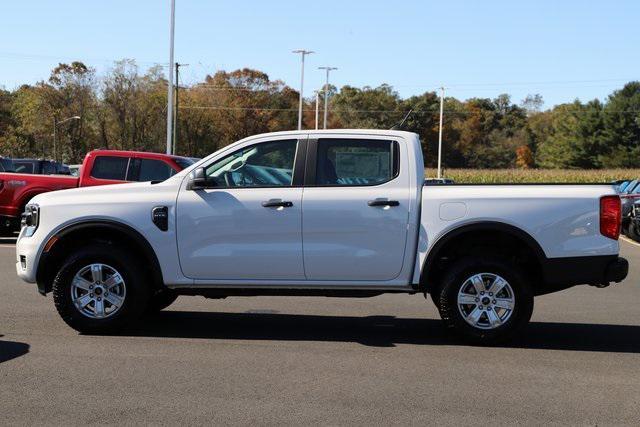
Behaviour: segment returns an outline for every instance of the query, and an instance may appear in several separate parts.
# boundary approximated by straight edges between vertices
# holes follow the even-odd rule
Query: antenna
[[[410,109],[404,117],[400,122],[392,126],[390,130],[395,130],[401,128],[404,124],[405,122],[411,114],[413,110],[414,109]]]

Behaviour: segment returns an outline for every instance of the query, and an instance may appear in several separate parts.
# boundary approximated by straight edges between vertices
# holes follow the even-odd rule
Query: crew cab
[[[81,187],[95,186],[136,181],[147,181],[164,180],[194,163],[191,159],[182,157],[155,153],[107,150],[95,150],[88,153],[84,160],[81,173],[78,177],[57,175],[34,175],[35,170],[31,170],[26,173],[0,173],[0,235],[9,235],[18,230],[20,222],[20,216],[29,200],[36,195],[51,191]],[[27,162],[16,160],[16,165],[25,166]],[[19,171],[17,166],[11,172]]]
[[[431,295],[447,327],[476,343],[490,343],[506,339],[522,331],[532,315],[534,297],[581,284],[602,286],[621,281],[627,276],[628,262],[619,256],[620,200],[611,185],[425,185],[421,142],[416,134],[400,131],[364,130],[331,130],[270,133],[246,138],[220,150],[162,182],[68,190],[36,196],[26,208],[16,248],[16,272],[25,282],[36,283],[40,294],[52,293],[56,309],[67,324],[83,333],[113,333],[146,313],[164,309],[180,295],[200,295],[211,298],[261,295],[359,297],[398,293]]]

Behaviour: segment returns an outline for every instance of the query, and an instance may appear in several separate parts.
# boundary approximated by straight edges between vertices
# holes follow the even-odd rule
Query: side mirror
[[[207,188],[211,186],[211,184],[208,180],[205,172],[205,168],[199,167],[191,172],[188,180],[186,190],[197,190]]]

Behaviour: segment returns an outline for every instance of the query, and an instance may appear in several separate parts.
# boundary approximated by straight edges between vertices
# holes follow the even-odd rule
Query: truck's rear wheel
[[[439,312],[446,325],[468,341],[478,344],[492,344],[509,339],[522,330],[530,320],[533,309],[533,296],[530,286],[520,271],[509,263],[497,258],[473,258],[469,257],[456,262],[445,276],[439,290]]]
[[[114,333],[140,316],[145,309],[149,298],[149,290],[132,254],[119,247],[105,244],[95,244],[76,250],[61,266],[54,280],[53,287],[53,296],[57,311],[67,324],[81,333],[98,334]]]

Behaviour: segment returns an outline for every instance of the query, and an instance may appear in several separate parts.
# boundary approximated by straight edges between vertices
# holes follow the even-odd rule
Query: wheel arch
[[[524,248],[523,252],[534,256],[533,257],[530,267],[537,276],[542,277],[546,256],[540,244],[527,232],[515,226],[506,223],[494,221],[483,221],[460,226],[449,231],[437,239],[423,263],[420,273],[420,281],[419,286],[421,291],[429,292],[432,284],[437,282],[438,276],[438,271],[437,266],[442,256],[447,254],[452,247],[463,239],[468,236],[473,236],[477,239],[482,235],[485,239],[488,237],[505,240],[518,245],[522,248]],[[426,277],[434,272],[435,276],[433,281]]]
[[[154,286],[160,287],[164,285],[162,271],[155,250],[143,235],[132,227],[123,223],[113,220],[88,220],[67,225],[51,236],[44,245],[37,270],[36,279],[40,293],[45,294],[50,291],[57,270],[74,244],[93,242],[99,241],[111,244],[123,244],[139,253],[145,262],[145,269]]]

